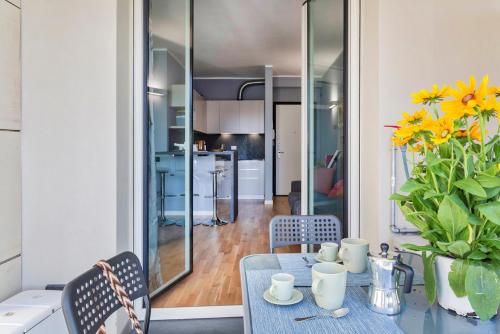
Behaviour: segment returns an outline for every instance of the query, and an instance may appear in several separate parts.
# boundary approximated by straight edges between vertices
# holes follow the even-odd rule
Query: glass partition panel
[[[145,206],[147,213],[144,236],[145,252],[145,261],[148,265],[147,272],[150,292],[153,296],[192,272],[192,216],[191,203],[192,143],[191,42],[191,0],[150,0],[146,1],[149,12],[148,64],[147,97],[148,101],[147,126],[147,175],[145,185],[147,199]]]
[[[308,91],[308,143],[309,147],[308,166],[309,187],[308,191],[309,205],[309,214],[334,215],[340,219],[345,227],[344,199],[346,188],[344,162],[346,158],[345,128],[344,123],[346,109],[344,95],[345,90],[344,71],[344,0],[309,0],[308,5],[308,27],[307,31],[308,59],[307,77]],[[348,232],[344,227],[344,233]]]

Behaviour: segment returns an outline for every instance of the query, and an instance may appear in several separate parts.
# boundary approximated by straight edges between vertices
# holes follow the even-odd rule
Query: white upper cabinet
[[[242,100],[244,101],[240,101],[239,113],[240,111],[239,120],[239,133],[264,133],[264,101],[260,100]]]
[[[207,132],[207,117],[206,102],[202,96],[197,92],[193,90],[193,99],[194,121],[194,130],[205,133]]]
[[[220,123],[220,133],[240,133],[239,108],[239,101],[219,101]]]
[[[219,101],[206,101],[206,133],[211,134],[217,134],[221,132],[220,129],[220,120],[219,105]]]
[[[206,101],[206,133],[215,134],[221,133],[240,134],[264,133],[264,101],[260,100],[245,100],[241,101],[233,100],[227,101]]]
[[[0,90],[1,94],[0,103],[0,129],[20,130],[21,125],[20,92],[20,79],[21,75],[20,54],[20,9],[6,1],[0,1]]]

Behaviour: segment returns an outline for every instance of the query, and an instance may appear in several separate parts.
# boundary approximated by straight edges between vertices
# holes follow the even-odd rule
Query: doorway
[[[292,181],[300,181],[301,137],[301,103],[288,103],[278,102],[274,104],[275,120],[275,155],[274,159],[275,165],[275,195],[280,196],[284,196],[289,194]]]
[[[271,217],[277,214],[289,214],[289,208],[286,199],[276,200],[274,207],[256,206],[250,203],[247,207],[240,207],[240,214],[241,218],[244,223],[224,226],[220,231],[224,231],[223,235],[215,233],[216,230],[202,230],[200,226],[193,226],[193,209],[192,205],[193,187],[193,154],[192,150],[193,146],[193,131],[197,125],[192,123],[197,121],[193,113],[193,91],[192,50],[191,46],[193,27],[193,1],[188,0],[184,1],[174,1],[172,2],[183,3],[184,7],[175,13],[170,12],[164,16],[173,22],[178,22],[183,28],[182,33],[170,37],[175,39],[170,46],[164,47],[160,43],[153,53],[161,54],[162,50],[166,48],[168,52],[173,55],[172,59],[178,63],[181,67],[180,75],[184,78],[177,83],[173,79],[168,81],[166,87],[162,92],[161,87],[156,87],[148,84],[146,100],[160,99],[163,93],[167,105],[158,104],[157,109],[163,112],[172,110],[175,117],[170,126],[168,131],[171,133],[176,132],[181,134],[170,140],[170,143],[179,145],[174,145],[175,153],[168,152],[166,153],[176,155],[177,151],[184,151],[178,156],[182,156],[177,163],[173,163],[171,168],[175,171],[179,168],[179,181],[182,179],[183,190],[175,193],[169,191],[167,186],[165,192],[166,199],[164,204],[166,208],[173,202],[173,195],[179,198],[184,205],[178,210],[161,210],[149,208],[149,216],[145,215],[144,222],[150,226],[150,222],[148,219],[165,211],[169,214],[175,214],[181,217],[181,224],[174,224],[183,228],[183,265],[179,275],[174,276],[175,279],[168,284],[161,286],[167,290],[159,290],[162,296],[171,296],[167,300],[175,302],[176,297],[172,297],[175,288],[181,289],[177,296],[188,293],[192,290],[196,290],[203,293],[214,289],[218,291],[211,295],[215,299],[219,298],[229,291],[224,291],[224,287],[229,286],[239,280],[238,262],[241,257],[247,254],[241,251],[240,245],[231,241],[236,241],[247,244],[249,253],[264,252],[268,252],[268,245],[265,238],[268,233],[267,228]],[[315,80],[315,84],[305,88],[317,93],[318,99],[313,99],[305,101],[302,94],[303,105],[307,105],[307,110],[311,111],[309,118],[313,124],[317,124],[323,119],[315,114],[320,110],[325,109],[324,101],[320,100],[320,96],[325,98],[327,109],[330,105],[327,104],[333,100],[326,100],[332,96],[324,94],[327,90],[332,91],[332,86],[322,85],[321,80]],[[207,296],[191,296],[194,298],[184,300],[181,304],[169,303],[163,305],[157,304],[158,307],[175,310],[179,307],[219,305],[238,305],[237,291],[234,297],[235,302],[225,302],[213,303],[207,300]],[[222,268],[215,277],[204,275],[196,277],[196,273],[200,268],[202,274],[204,269],[192,259],[196,257],[197,252],[206,256],[206,268]],[[316,60],[318,65],[323,66],[327,63],[332,50],[327,47],[325,51],[320,48],[313,49],[311,44],[307,44],[311,53],[316,51],[317,58],[309,58]],[[158,200],[156,204],[161,207],[159,199],[161,199],[161,187],[157,188],[151,187],[148,183],[151,179],[146,178],[145,185],[148,184],[149,191],[145,191],[143,195],[146,199],[154,196]],[[147,229],[143,230],[144,259],[145,263],[151,263],[147,257],[148,247],[158,241],[152,241]],[[326,147],[319,153],[314,156],[308,156],[308,159],[313,159],[317,160],[317,164],[312,164],[312,170],[317,167],[323,167],[322,162],[326,153],[332,151],[331,147]],[[232,75],[241,69],[247,75],[254,69],[249,66],[240,67],[234,66],[229,69],[225,69],[224,76],[218,79],[227,78],[228,75]],[[343,125],[342,121],[347,109],[344,105],[330,112],[331,116],[335,112],[338,125]],[[199,240],[203,239],[207,245],[211,242],[219,245],[215,248],[202,246],[198,251],[196,250],[197,230],[202,231],[199,235]],[[317,132],[316,141],[318,145],[326,142],[329,133],[329,129],[325,129],[325,131]],[[310,179],[301,181],[308,181],[302,190],[309,193],[311,199],[316,189],[310,187],[314,182],[314,176]],[[173,23],[165,24],[155,24],[153,19],[153,27],[164,29],[170,33],[175,32]],[[157,153],[150,150],[150,147],[144,146],[144,152],[150,152],[146,154],[146,161],[151,164],[153,156]],[[310,144],[311,154],[316,150],[313,139],[311,142],[309,135],[307,139],[302,137],[299,143],[308,140]],[[344,53],[336,53],[340,50],[334,49],[335,55],[331,63],[327,65],[327,69],[331,67],[340,54],[344,55]],[[346,63],[341,62],[336,62],[334,66],[334,70],[341,71]],[[325,3],[325,1],[312,0],[310,5],[307,1],[304,6],[314,7],[316,2],[320,2]],[[324,43],[323,39],[319,38],[313,43],[316,47]],[[321,79],[318,75],[322,74],[333,73],[324,69],[322,73],[318,72],[315,77]],[[310,30],[323,28],[309,24],[307,28]],[[346,22],[342,21],[335,29],[343,29]],[[150,102],[147,107],[154,111],[156,106]],[[161,175],[156,178],[157,185],[162,184]],[[344,14],[342,6],[336,7],[335,11],[342,11],[342,18]],[[155,42],[155,36],[148,36],[149,41]],[[338,145],[345,145],[345,142],[339,138]],[[146,127],[151,126],[150,120],[145,120]],[[204,286],[202,281],[209,282],[212,286]],[[152,188],[157,190],[160,196],[153,194]],[[153,175],[153,169],[148,165],[150,175]],[[284,184],[280,192],[286,195]],[[170,67],[170,72],[173,76],[172,66],[167,66],[167,71]],[[305,160],[300,157],[295,165],[300,166],[299,160]],[[144,203],[146,209],[150,202],[146,200]],[[145,14],[146,20],[149,21],[150,14]],[[302,1],[297,1],[299,8],[302,6]],[[339,166],[343,164],[345,160],[339,160]],[[319,208],[322,203],[313,203]],[[161,1],[159,2],[170,3],[170,7],[172,1]],[[347,81],[342,81],[340,85],[345,85]],[[230,256],[226,258],[222,258],[222,254]],[[334,1],[343,4],[344,0]],[[184,121],[183,125],[177,123],[177,119],[180,122]],[[234,3],[234,1],[223,1],[226,3]],[[288,181],[281,182],[285,184],[293,177],[290,176]],[[145,141],[150,140],[148,136],[145,136]],[[327,20],[327,15],[320,20]],[[344,44],[345,40],[343,38],[340,44]],[[151,69],[151,63],[146,66]],[[310,169],[310,175],[315,175]],[[321,36],[319,29],[317,36]],[[185,52],[178,52],[181,48]],[[153,0],[144,2],[148,4]],[[244,76],[245,80],[251,78]],[[303,206],[308,206],[307,201]],[[328,206],[322,208],[328,210]],[[198,302],[192,301],[198,298]],[[253,79],[259,79],[255,77],[250,77]],[[343,200],[338,198],[337,202]],[[327,118],[331,121],[334,118]],[[309,63],[309,68],[313,65]],[[151,112],[145,116],[150,116]],[[317,119],[317,121],[312,121],[312,119]],[[167,150],[172,150],[169,146]],[[317,104],[321,102],[322,106]],[[302,143],[297,146],[301,147]],[[339,116],[341,112],[343,116]],[[167,125],[169,120],[167,117]],[[343,210],[342,206],[339,210]],[[196,42],[194,46],[196,49]]]

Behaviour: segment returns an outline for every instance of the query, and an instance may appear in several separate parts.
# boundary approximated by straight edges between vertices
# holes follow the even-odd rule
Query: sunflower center
[[[441,137],[444,138],[449,134],[449,130],[443,130],[441,133]]]
[[[468,104],[467,103],[474,98],[474,94],[467,94],[469,95],[465,95],[462,99],[462,103],[464,104]]]

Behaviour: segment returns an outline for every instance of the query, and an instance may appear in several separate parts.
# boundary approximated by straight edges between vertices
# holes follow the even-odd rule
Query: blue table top
[[[332,323],[332,319],[324,319],[312,320],[306,326],[302,325],[298,327],[293,320],[297,314],[312,312],[316,309],[322,311],[314,303],[309,286],[310,268],[306,267],[302,258],[304,254],[264,254],[248,256],[241,261],[241,274],[244,281],[243,301],[245,312],[245,334],[276,333],[324,333],[328,327],[328,332],[336,332],[336,323]],[[393,316],[384,316],[374,313],[368,309],[364,309],[359,305],[348,326],[342,326],[342,333],[358,333],[364,325],[363,321],[359,319],[361,313],[372,317],[378,328],[377,333],[396,333],[401,332],[413,334],[451,333],[456,334],[467,333],[500,334],[500,326],[497,320],[498,316],[489,321],[481,321],[477,319],[464,318],[448,311],[436,305],[429,306],[423,288],[421,276],[417,275],[416,284],[413,289],[412,293],[402,295],[403,303],[403,310],[400,314]],[[267,276],[277,272],[292,272],[304,286],[300,288],[305,297],[300,306],[294,307],[281,307],[265,303],[262,299],[262,294]],[[363,292],[367,294],[367,287],[357,287],[348,284],[346,296],[363,301]],[[361,286],[365,285],[366,278],[362,274],[358,277],[354,277]],[[395,327],[391,327],[391,323],[383,320],[390,319]]]

